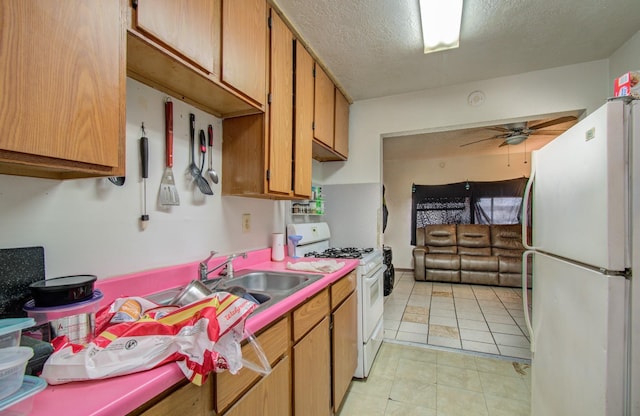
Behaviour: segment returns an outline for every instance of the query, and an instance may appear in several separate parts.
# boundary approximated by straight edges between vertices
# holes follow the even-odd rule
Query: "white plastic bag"
[[[60,384],[74,381],[100,379],[146,370],[175,360],[187,378],[195,384],[202,385],[210,372],[228,370],[235,374],[243,365],[238,334],[244,333],[244,323],[248,315],[258,306],[254,303],[225,292],[217,292],[211,296],[181,308],[157,320],[145,316],[134,322],[125,322],[109,325],[86,347],[69,343],[64,336],[53,340],[55,350],[44,365],[42,376],[49,384]],[[113,314],[115,309],[105,308],[99,314]],[[99,321],[109,322],[111,315],[101,315]]]

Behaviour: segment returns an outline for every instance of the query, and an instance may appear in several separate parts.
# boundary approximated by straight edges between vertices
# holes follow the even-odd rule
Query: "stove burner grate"
[[[343,248],[330,248],[325,250],[321,252],[313,251],[305,254],[305,257],[326,258],[336,258],[353,259],[357,259],[361,258],[365,255],[373,251],[373,248],[367,248],[363,249],[352,247],[347,247]]]

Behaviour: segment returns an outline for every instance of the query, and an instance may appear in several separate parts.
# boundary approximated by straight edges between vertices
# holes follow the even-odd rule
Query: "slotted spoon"
[[[212,159],[213,159],[213,155],[212,151],[213,147],[213,128],[211,124],[209,124],[208,127],[208,174],[214,184],[218,184],[218,176],[216,172],[213,168]]]

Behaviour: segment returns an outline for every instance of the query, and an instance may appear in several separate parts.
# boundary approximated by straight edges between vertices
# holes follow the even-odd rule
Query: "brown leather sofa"
[[[434,281],[516,287],[521,287],[521,271],[523,247],[521,240],[521,225],[438,224],[416,229],[416,246],[413,250],[414,264],[414,277],[416,281]],[[531,287],[529,270],[528,287]]]

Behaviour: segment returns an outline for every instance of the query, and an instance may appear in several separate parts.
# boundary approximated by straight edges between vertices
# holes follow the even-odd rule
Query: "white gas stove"
[[[384,294],[383,283],[384,271],[386,267],[383,263],[383,253],[381,249],[348,247],[342,248],[330,247],[330,231],[327,223],[306,223],[304,224],[287,224],[287,235],[298,235],[302,237],[298,243],[296,250],[296,255],[300,256],[320,258],[339,258],[359,259],[359,265],[357,269],[358,327],[358,363],[354,377],[359,378],[367,378],[384,336],[383,323],[383,314]]]

